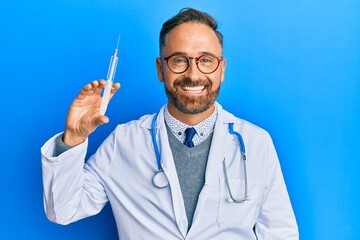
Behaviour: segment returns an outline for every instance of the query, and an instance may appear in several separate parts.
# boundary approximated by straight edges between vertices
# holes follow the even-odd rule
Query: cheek
[[[220,71],[217,73],[215,73],[210,76],[209,77],[210,81],[211,80],[213,87],[213,88],[217,88],[219,85],[223,80],[222,76],[223,76],[221,72]]]
[[[172,73],[167,72],[169,71],[165,71],[163,72],[163,76],[164,82],[166,87],[170,87],[170,88],[172,87],[174,82],[178,77],[176,74],[176,76]]]

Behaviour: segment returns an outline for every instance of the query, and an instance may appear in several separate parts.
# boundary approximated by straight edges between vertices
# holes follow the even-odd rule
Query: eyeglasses
[[[194,59],[197,67],[199,71],[205,74],[210,74],[216,71],[219,67],[220,63],[223,59],[211,54],[205,54],[195,58],[196,57],[189,57],[185,55],[176,53],[167,57],[160,56],[160,58],[165,60],[169,69],[174,73],[179,74],[183,73],[188,70],[188,69],[190,65],[190,61]]]

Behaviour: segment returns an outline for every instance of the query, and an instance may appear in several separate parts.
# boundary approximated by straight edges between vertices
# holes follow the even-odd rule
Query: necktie
[[[195,128],[191,127],[192,128],[188,128],[185,130],[186,138],[184,144],[185,145],[190,148],[194,147],[194,144],[192,140],[196,132]]]

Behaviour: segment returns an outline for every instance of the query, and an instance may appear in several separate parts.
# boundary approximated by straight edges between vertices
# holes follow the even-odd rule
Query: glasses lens
[[[173,55],[175,56],[171,56],[168,60],[168,66],[170,69],[172,71],[176,73],[180,73],[185,71],[188,67],[189,63],[187,57],[182,55]]]
[[[217,70],[217,69],[219,65],[220,61],[216,56],[210,55],[204,55],[197,58],[196,63],[196,64],[199,70],[203,73],[207,74],[212,73]],[[190,59],[184,55],[178,54],[176,55],[171,56],[168,58],[164,58],[167,60],[167,64],[170,70],[175,73],[180,73],[178,74],[185,72],[188,68],[190,63]]]
[[[206,73],[211,73],[215,71],[218,68],[219,64],[219,60],[215,56],[209,55],[202,55],[198,60],[198,67],[201,72]]]

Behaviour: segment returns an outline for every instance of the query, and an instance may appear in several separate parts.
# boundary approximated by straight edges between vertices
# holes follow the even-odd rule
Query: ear
[[[160,82],[164,82],[163,75],[162,63],[161,58],[157,57],[156,60],[156,66],[157,70],[158,78]]]
[[[221,70],[221,82],[223,82],[225,78],[226,61],[226,59],[223,59],[220,64]]]

